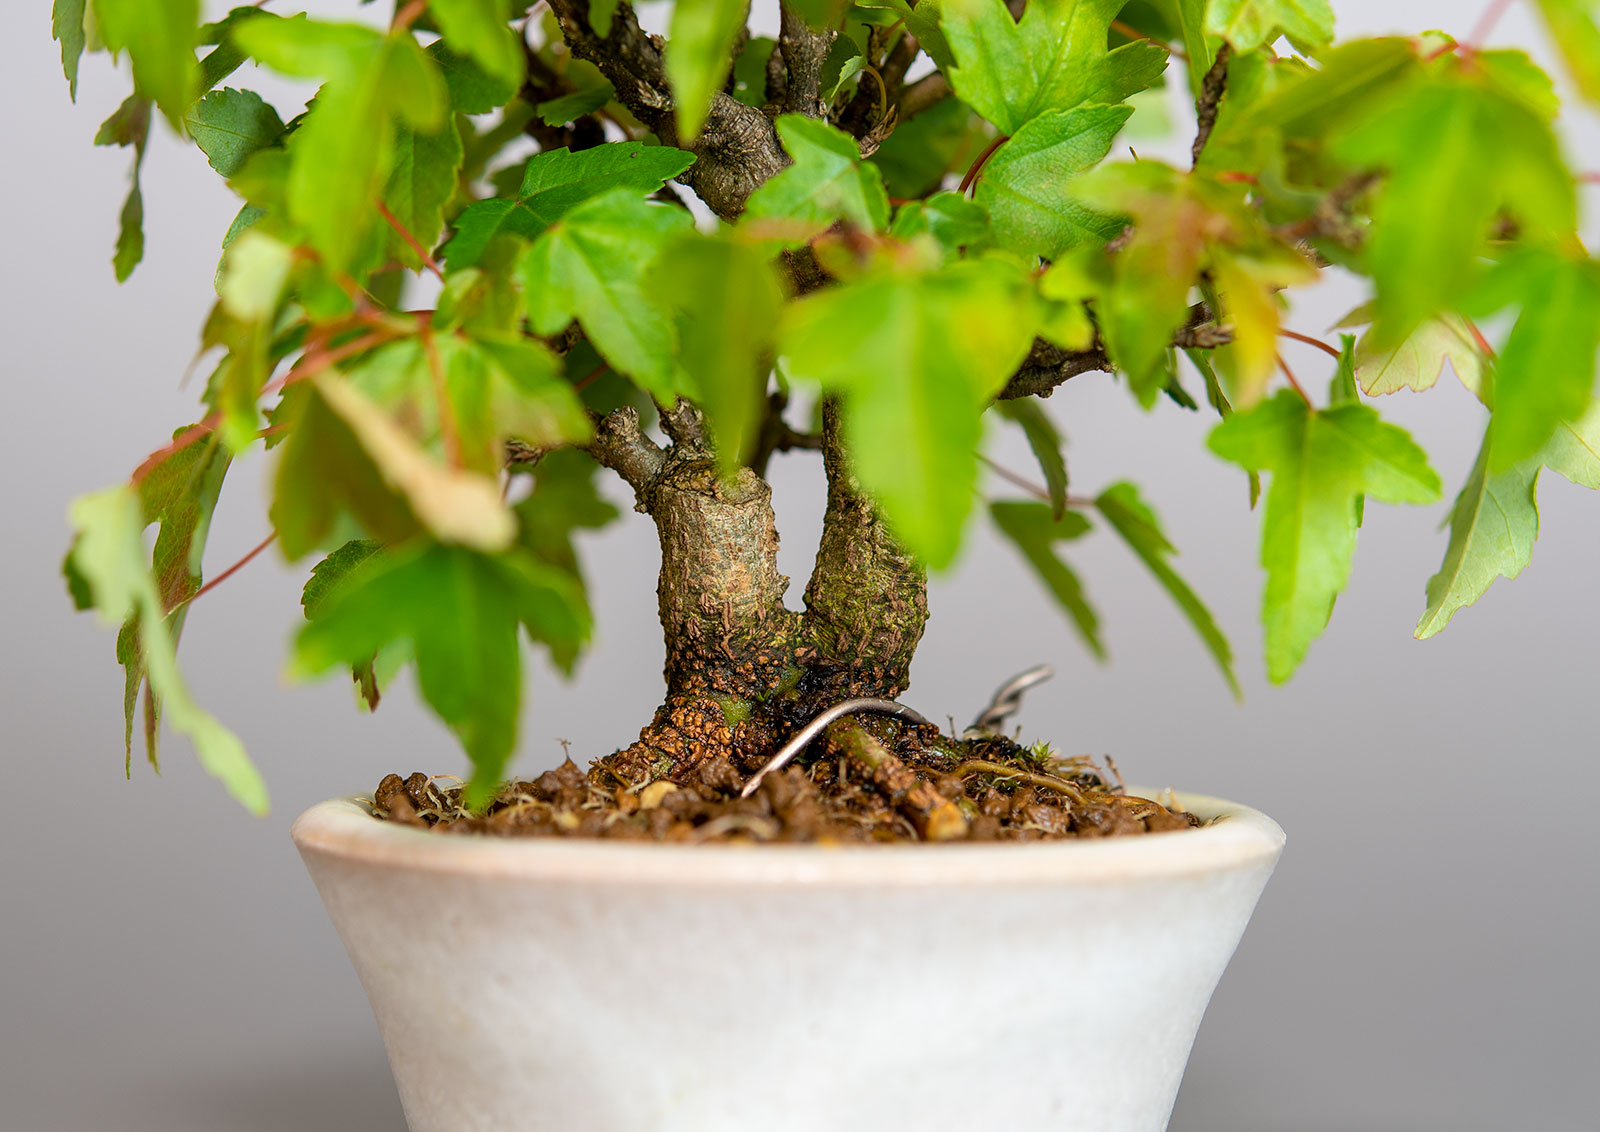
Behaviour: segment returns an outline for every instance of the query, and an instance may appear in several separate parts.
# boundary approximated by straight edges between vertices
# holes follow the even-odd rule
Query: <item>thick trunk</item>
[[[925,570],[898,544],[876,507],[854,478],[841,440],[838,406],[831,402],[824,406],[823,454],[828,481],[828,501],[816,563],[805,594],[807,635],[817,651],[817,665],[829,668],[837,698],[862,695],[894,698],[908,687],[910,664],[928,617]]]

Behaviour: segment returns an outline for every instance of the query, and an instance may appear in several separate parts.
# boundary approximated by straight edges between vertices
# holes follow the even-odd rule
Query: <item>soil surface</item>
[[[532,780],[508,782],[484,813],[472,814],[462,806],[460,782],[420,774],[386,776],[374,792],[375,811],[381,818],[447,833],[604,838],[682,842],[796,842],[1021,841],[1118,836],[1184,830],[1201,824],[1168,796],[1168,803],[1126,795],[1113,763],[1103,768],[1086,756],[1062,759],[1045,747],[1026,748],[1004,736],[955,740],[935,728],[858,715],[856,728],[823,734],[793,765],[767,775],[749,799],[738,797],[747,780],[768,761],[770,746],[748,756],[716,752],[694,758],[641,759],[636,746],[599,760],[586,773],[570,760]]]

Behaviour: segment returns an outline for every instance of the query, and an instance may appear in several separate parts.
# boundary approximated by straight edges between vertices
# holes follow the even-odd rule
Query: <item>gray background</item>
[[[1095,667],[1025,571],[987,530],[933,594],[935,614],[907,701],[934,716],[970,717],[1000,678],[1045,659],[1061,676],[1029,702],[1021,722],[1071,751],[1112,753],[1134,780],[1224,794],[1265,808],[1289,830],[1289,849],[1204,1024],[1172,1126],[1180,1132],[1593,1129],[1599,945],[1594,823],[1600,791],[1593,727],[1600,501],[1552,476],[1542,489],[1546,531],[1524,579],[1498,585],[1439,639],[1419,645],[1409,635],[1443,548],[1443,504],[1423,514],[1373,505],[1337,616],[1290,689],[1268,689],[1260,676],[1256,526],[1239,477],[1202,449],[1208,419],[1163,405],[1145,418],[1109,379],[1082,377],[1050,403],[1067,432],[1079,491],[1133,476],[1165,517],[1188,575],[1234,638],[1248,695],[1235,707],[1195,640],[1147,575],[1112,540],[1096,537],[1073,552],[1103,614],[1115,664]],[[366,1003],[285,834],[291,817],[318,798],[371,786],[387,770],[459,771],[460,755],[404,688],[372,719],[355,714],[344,686],[286,687],[280,669],[304,571],[265,556],[195,608],[182,648],[198,696],[241,734],[265,771],[276,807],[264,821],[240,813],[174,740],[159,781],[143,764],[121,779],[119,690],[109,631],[70,612],[57,573],[67,499],[119,479],[174,425],[193,418],[194,388],[179,388],[206,306],[218,239],[237,205],[197,154],[162,134],[146,163],[148,262],[119,290],[107,266],[127,160],[88,141],[126,87],[101,58],[87,60],[78,106],[68,104],[39,0],[3,39],[6,403],[0,416],[8,537],[3,569],[6,802],[0,820],[0,1123],[7,1132],[377,1132],[402,1122]],[[648,522],[634,518],[585,546],[598,612],[598,644],[571,685],[534,666],[519,772],[553,764],[563,737],[584,757],[626,744],[657,701],[661,649],[653,623],[655,544]],[[1417,433],[1453,491],[1470,466],[1483,415],[1449,380],[1428,398],[1392,397],[1381,408]],[[803,581],[820,520],[820,472],[807,457],[788,457],[774,470],[787,573]],[[265,534],[263,459],[231,477],[207,561],[217,571]],[[1465,35],[1479,4],[1338,3],[1344,33],[1439,25]],[[1321,333],[1358,295],[1332,281],[1289,321]],[[1495,37],[1548,53],[1520,7]],[[1574,147],[1600,164],[1592,118],[1567,123]],[[1293,353],[1307,381],[1324,380],[1323,358]],[[1026,469],[1026,453],[1007,435],[1003,459]]]

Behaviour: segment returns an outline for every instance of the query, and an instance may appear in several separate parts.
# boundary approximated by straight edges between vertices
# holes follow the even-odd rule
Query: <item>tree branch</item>
[[[898,120],[903,123],[950,97],[953,93],[948,80],[942,72],[933,72],[904,88],[898,101]]]
[[[666,453],[643,433],[636,410],[628,405],[596,418],[595,423],[595,437],[586,449],[599,463],[617,472],[635,491],[642,498],[666,465]]]
[[[780,9],[780,36],[775,54],[781,55],[786,73],[782,103],[784,110],[822,119],[826,110],[820,94],[823,64],[836,36],[834,28],[815,30],[785,2]]]
[[[595,64],[613,85],[618,99],[667,145],[678,145],[670,88],[665,75],[661,41],[641,28],[630,4],[618,4],[609,36],[600,37],[588,22],[588,0],[548,0],[571,52]],[[790,163],[779,144],[773,124],[760,110],[745,105],[724,92],[715,94],[701,137],[686,147],[698,160],[679,180],[693,189],[714,212],[727,221],[739,216],[750,193]]]
[[[1225,41],[1219,49],[1211,66],[1204,77],[1196,102],[1197,118],[1197,134],[1192,145],[1192,165],[1197,166],[1215,125],[1221,100],[1226,92],[1228,66],[1231,53],[1231,46]]]
[[[1048,397],[1056,387],[1075,376],[1092,371],[1110,372],[1115,368],[1102,341],[1098,340],[1086,351],[1065,351],[1040,339],[1036,339],[1032,351],[996,397],[998,401],[1030,396]],[[1183,349],[1210,349],[1232,342],[1232,332],[1213,323],[1211,311],[1203,302],[1191,307],[1188,321],[1174,334],[1171,345]]]

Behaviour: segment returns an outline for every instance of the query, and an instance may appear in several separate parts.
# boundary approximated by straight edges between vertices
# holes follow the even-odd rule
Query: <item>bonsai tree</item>
[[[1600,419],[1591,394],[1600,328],[1600,270],[1576,235],[1578,182],[1556,139],[1553,82],[1522,53],[1485,47],[1501,2],[1464,42],[1440,33],[1335,43],[1327,0],[792,0],[687,0],[634,7],[616,0],[409,0],[381,27],[241,8],[201,25],[198,0],[54,0],[54,30],[70,87],[86,49],[129,59],[135,89],[94,139],[134,151],[114,270],[124,279],[142,256],[139,164],[152,128],[188,137],[244,203],[222,240],[215,306],[201,331],[204,409],[116,485],[75,501],[66,576],[76,603],[118,625],[128,756],[137,730],[153,763],[162,719],[190,738],[204,764],[252,811],[267,795],[239,741],[190,697],[177,662],[178,640],[203,581],[205,534],[230,464],[265,452],[276,464],[268,543],[311,568],[290,665],[300,675],[347,671],[368,708],[405,667],[471,760],[466,810],[492,800],[517,741],[523,636],[571,672],[591,629],[573,535],[617,520],[595,477],[619,475],[660,534],[666,696],[636,744],[606,761],[609,785],[698,782],[730,795],[803,724],[842,699],[898,697],[928,614],[927,582],[973,533],[985,433],[1020,427],[1039,462],[1039,482],[987,507],[1093,653],[1101,653],[1098,619],[1063,552],[1098,526],[1123,540],[1179,604],[1236,694],[1230,647],[1203,603],[1178,575],[1155,512],[1132,483],[1076,493],[1044,398],[1068,379],[1117,380],[1149,411],[1215,413],[1210,450],[1242,471],[1237,505],[1260,508],[1267,675],[1288,680],[1327,621],[1348,573],[1365,503],[1432,504],[1442,487],[1419,445],[1379,412],[1384,396],[1434,386],[1447,364],[1486,406],[1482,452],[1457,498],[1415,635],[1425,638],[1530,559],[1542,469],[1600,488]],[[940,770],[982,768],[1000,744],[1013,773],[1066,782],[1050,753],[845,716],[827,738],[930,837],[961,835]],[[801,611],[788,606],[766,471],[775,455],[798,451],[827,470],[827,516]],[[1111,157],[1131,117],[1158,113],[1167,83],[1192,96],[1197,126],[1188,162]],[[1327,341],[1288,328],[1296,293],[1332,268],[1365,278],[1372,297]],[[1540,0],[1579,92],[1600,99],[1600,40],[1593,3]],[[245,62],[322,85],[292,117],[230,80]],[[1293,374],[1279,351],[1286,337],[1321,348],[1326,372]]]

